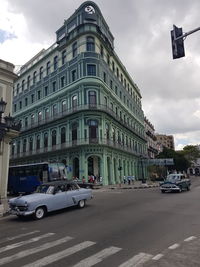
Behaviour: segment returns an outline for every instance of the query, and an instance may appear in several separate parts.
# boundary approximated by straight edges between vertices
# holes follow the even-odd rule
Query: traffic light
[[[173,26],[173,30],[171,32],[172,51],[173,59],[178,59],[176,58],[184,57],[185,55],[184,46],[184,42],[183,37],[177,40],[175,39],[183,35],[182,30],[182,28],[179,28],[174,25]]]

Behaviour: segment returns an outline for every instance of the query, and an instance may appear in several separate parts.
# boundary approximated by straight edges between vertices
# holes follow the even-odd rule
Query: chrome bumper
[[[17,209],[13,210],[14,209],[10,209],[9,212],[9,213],[13,215],[28,216],[34,214],[35,211],[21,211]]]

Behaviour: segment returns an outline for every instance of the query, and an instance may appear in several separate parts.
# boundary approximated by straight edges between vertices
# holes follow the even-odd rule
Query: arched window
[[[44,133],[44,148],[47,148],[48,146],[48,133],[46,133],[48,132]]]
[[[52,140],[51,145],[53,146],[57,145],[56,144],[57,133],[56,130],[53,130],[52,133]]]
[[[43,67],[40,67],[40,81],[43,77]]]
[[[17,154],[21,153],[20,152],[20,148],[21,142],[19,140],[17,143]]]
[[[75,42],[72,46],[72,53],[73,57],[76,57],[77,55],[77,42]]]
[[[72,141],[74,144],[77,140],[77,131],[78,125],[76,122],[72,124]]]
[[[36,142],[36,148],[37,150],[40,149],[40,135],[37,135]]]
[[[58,112],[57,108],[57,104],[54,104],[53,107],[53,116],[56,116]]]
[[[27,140],[25,138],[23,141],[23,152],[26,152],[27,142]]]
[[[33,74],[33,84],[37,83],[36,82],[36,78],[37,72],[36,70]]]
[[[67,102],[68,101],[64,100],[62,102],[62,112],[65,112],[67,109]]]
[[[58,65],[58,56],[55,56],[54,59],[54,71],[57,69]]]
[[[22,91],[24,91],[25,87],[25,80],[22,80]]]
[[[106,134],[106,138],[108,141],[109,137],[109,126],[107,122],[105,126]]]
[[[65,143],[66,141],[66,131],[65,127],[62,127],[61,130],[61,144]]]
[[[104,105],[107,106],[107,97],[104,97]]]
[[[29,139],[29,151],[32,152],[33,150],[33,138],[31,136]]]
[[[40,110],[38,113],[38,122],[41,122],[42,120],[42,112]]]
[[[76,96],[75,94],[72,98],[72,107],[75,108],[77,106],[78,102],[77,94]]]
[[[31,116],[31,125],[34,125],[35,119],[35,115],[33,113]]]
[[[45,111],[45,119],[48,120],[49,118],[49,108],[46,108]]]
[[[92,105],[96,105],[97,104],[96,97],[96,92],[94,91],[90,91],[88,92],[88,96],[89,104]]]
[[[119,130],[118,133],[118,143],[121,144],[121,138]]]
[[[90,37],[92,36],[88,37],[87,36],[86,43],[86,50],[89,51],[95,52],[95,42],[94,37]]]
[[[116,129],[112,128],[113,141],[114,144],[116,140],[115,137],[115,130]]]
[[[17,94],[19,94],[19,90],[20,84],[18,82],[17,87]]]
[[[28,117],[26,117],[25,120],[25,127],[28,127]]]
[[[66,50],[63,50],[62,53],[62,65],[65,64],[66,60]]]

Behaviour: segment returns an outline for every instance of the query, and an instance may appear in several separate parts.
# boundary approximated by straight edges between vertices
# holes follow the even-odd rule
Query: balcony
[[[131,131],[133,133],[146,142],[146,138],[145,136],[140,134],[139,131],[132,126],[126,122],[111,109],[108,106],[99,104],[87,104],[85,105],[79,105],[75,107],[68,109],[53,116],[33,123],[30,125],[22,126],[21,131],[22,132],[23,132],[34,129],[35,128],[58,120],[76,113],[80,113],[84,111],[97,111],[106,113],[114,119],[124,127]]]
[[[85,139],[79,139],[60,144],[55,145],[52,147],[53,146],[44,147],[42,148],[24,152],[22,152],[18,154],[11,155],[10,158],[12,160],[21,158],[26,157],[30,157],[37,156],[40,154],[50,153],[53,152],[72,149],[79,146],[90,148],[91,147],[87,145],[97,145],[106,146],[115,149],[120,150],[124,152],[125,151],[132,154],[136,156],[141,156],[146,157],[146,155],[141,153],[141,152],[136,151],[133,147],[129,147],[126,145],[121,143],[121,144],[117,142],[113,142],[112,140],[99,138],[89,138]]]

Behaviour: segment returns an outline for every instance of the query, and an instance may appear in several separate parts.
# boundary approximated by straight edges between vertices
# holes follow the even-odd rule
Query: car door
[[[67,199],[66,195],[67,193],[64,186],[62,187],[58,187],[56,188],[54,193],[53,196],[51,204],[52,208],[52,210],[56,210],[65,208],[67,203]]]
[[[77,204],[76,201],[77,190],[76,190],[77,188],[73,186],[75,185],[71,184],[68,184],[67,187],[66,197],[67,199],[67,206],[70,207],[68,206],[73,206]]]

